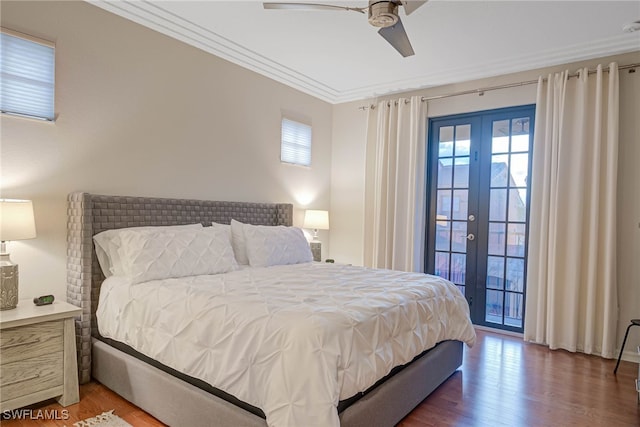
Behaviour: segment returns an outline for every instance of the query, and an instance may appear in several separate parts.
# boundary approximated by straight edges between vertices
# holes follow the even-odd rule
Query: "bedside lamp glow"
[[[329,229],[329,215],[327,210],[306,210],[303,224],[303,228],[309,228],[314,230],[313,240],[310,245],[314,261],[321,261],[321,243],[318,239],[318,229]]]
[[[16,308],[18,300],[18,265],[13,263],[10,258],[10,254],[6,251],[6,242],[9,241],[31,239],[36,237],[35,225],[32,202],[28,200],[0,199],[0,310],[6,310]]]
[[[328,211],[324,210],[306,210],[304,219],[303,228],[313,229],[314,233],[313,237],[314,241],[317,241],[318,237],[317,233],[319,229],[329,229],[329,215]]]

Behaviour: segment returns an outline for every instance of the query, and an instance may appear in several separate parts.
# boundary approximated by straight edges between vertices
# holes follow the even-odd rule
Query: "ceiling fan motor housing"
[[[371,0],[369,3],[368,16],[368,20],[371,25],[384,28],[392,26],[397,23],[399,18],[397,12],[398,5],[393,1],[381,1]]]

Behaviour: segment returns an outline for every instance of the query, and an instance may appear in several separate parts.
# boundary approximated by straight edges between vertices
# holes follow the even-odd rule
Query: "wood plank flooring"
[[[478,330],[478,341],[472,349],[465,348],[463,367],[401,422],[398,427],[453,426],[527,426],[604,426],[609,427],[640,426],[640,407],[637,403],[634,380],[637,375],[638,366],[634,363],[622,361],[617,376],[612,375],[616,361],[562,351],[550,351],[546,347],[524,343],[520,338]],[[0,422],[3,427],[38,426],[71,426],[74,422],[111,410],[135,427],[155,427],[163,424],[98,383],[93,382],[80,387],[81,403],[64,408],[53,402],[32,406],[32,410],[68,410],[69,418],[65,420],[5,420]]]
[[[640,407],[637,403],[634,381],[638,372],[638,364],[622,361],[616,377],[612,374],[616,361],[559,350],[553,351],[543,346],[525,343],[518,338],[478,330],[478,342],[472,349],[465,349],[465,355],[462,369],[457,372],[400,423],[400,427],[437,426],[605,426],[611,427],[640,426]]]

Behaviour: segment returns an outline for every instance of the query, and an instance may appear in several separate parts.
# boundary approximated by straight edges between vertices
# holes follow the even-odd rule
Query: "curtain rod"
[[[538,83],[538,79],[532,80],[514,83],[487,87],[482,88],[450,93],[448,94],[437,95],[426,97],[424,95],[421,99],[423,102],[433,100],[471,94],[478,94],[479,96],[483,96],[485,92],[502,89],[524,86]],[[630,69],[629,73],[635,73],[635,68],[640,67],[640,63],[635,63],[633,64],[619,66],[618,69],[621,70]],[[371,104],[372,105],[361,106],[357,108],[360,110],[375,109],[375,105]],[[569,75],[569,78],[576,77],[580,74],[574,73]],[[588,70],[588,74],[593,74],[597,72],[597,70]],[[547,80],[547,78],[543,78],[543,82]],[[608,71],[608,66],[604,71]],[[396,99],[396,106],[398,101]],[[405,103],[409,102],[407,99]]]

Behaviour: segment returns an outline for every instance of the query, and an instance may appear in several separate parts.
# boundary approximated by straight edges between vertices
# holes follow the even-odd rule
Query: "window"
[[[48,120],[54,120],[54,47],[52,43],[35,39],[2,28],[0,46],[0,110],[4,113],[13,114]]]
[[[311,126],[300,123],[289,119],[282,118],[281,143],[281,161],[284,162],[306,166],[310,166],[311,162],[311,142],[312,130]]]

